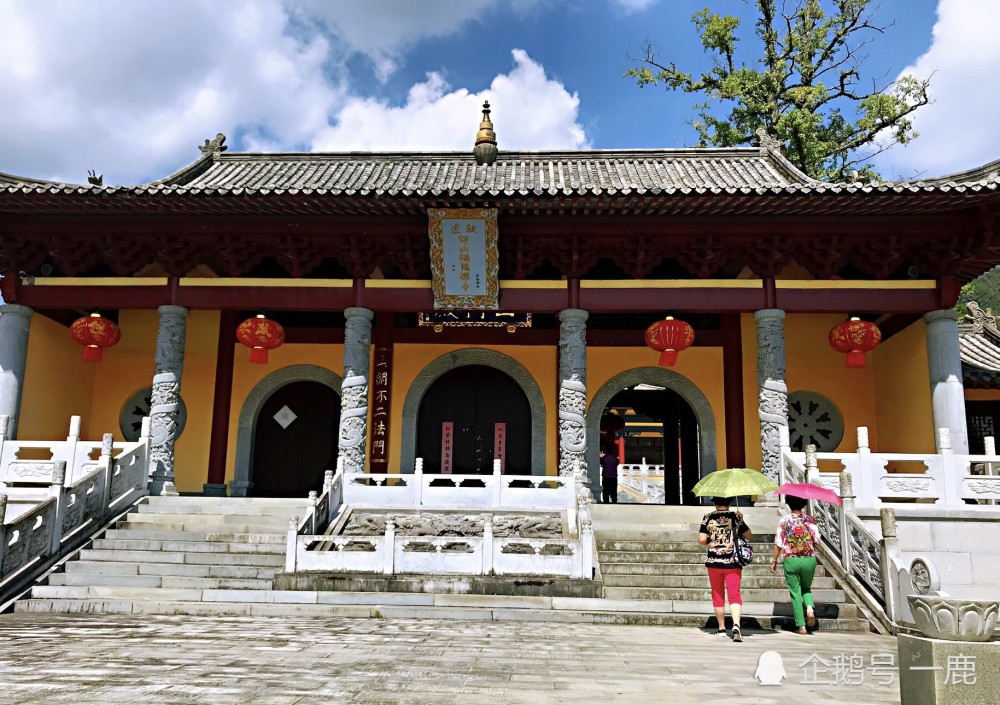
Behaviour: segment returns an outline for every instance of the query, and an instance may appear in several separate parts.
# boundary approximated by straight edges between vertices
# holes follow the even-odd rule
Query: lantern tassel
[[[251,363],[260,364],[266,364],[268,361],[268,351],[266,348],[258,347],[251,348],[251,350],[249,359]]]
[[[90,362],[102,362],[102,348],[95,346],[85,346],[82,351],[82,360]]]
[[[659,359],[659,366],[664,367],[672,367],[675,365],[678,355],[678,350],[669,349],[661,352]]]
[[[851,351],[847,353],[846,362],[846,368],[865,368],[865,355],[864,351]]]

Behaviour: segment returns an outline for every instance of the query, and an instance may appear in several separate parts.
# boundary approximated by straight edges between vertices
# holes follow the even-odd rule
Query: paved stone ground
[[[753,705],[855,703],[899,703],[898,677],[871,672],[871,657],[895,653],[895,640],[866,634],[819,633],[809,637],[773,632],[749,633],[742,645],[695,629],[640,626],[391,619],[245,618],[0,614],[0,700],[4,705],[70,703],[74,705],[129,703],[172,705],[250,703],[262,705],[288,705],[318,702],[384,704],[479,704],[620,703],[686,705],[697,703]],[[782,655],[787,678],[780,686],[764,687],[753,680],[761,653],[771,650]],[[815,654],[816,670],[798,665]],[[832,683],[837,675],[858,685]]]

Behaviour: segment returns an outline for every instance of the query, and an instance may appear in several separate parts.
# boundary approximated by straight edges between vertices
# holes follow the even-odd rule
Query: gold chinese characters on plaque
[[[499,308],[499,279],[497,211],[493,209],[429,209],[430,260],[435,309],[469,309],[494,310]]]

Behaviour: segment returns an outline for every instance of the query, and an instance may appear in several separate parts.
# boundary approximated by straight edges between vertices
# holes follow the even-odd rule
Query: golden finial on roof
[[[492,165],[495,161],[498,155],[498,151],[496,138],[496,134],[493,129],[493,124],[490,119],[490,106],[488,100],[483,104],[483,116],[477,136],[473,153],[478,165]]]

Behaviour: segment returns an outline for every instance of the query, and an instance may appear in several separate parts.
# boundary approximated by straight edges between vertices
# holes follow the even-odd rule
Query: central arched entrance
[[[602,411],[601,444],[607,453],[618,457],[620,464],[617,497],[619,503],[680,505],[698,503],[690,491],[700,477],[698,422],[689,404],[677,392],[660,386],[640,383],[626,388],[614,395]]]
[[[713,411],[707,398],[693,382],[674,371],[659,367],[639,367],[615,375],[601,386],[590,401],[586,418],[587,430],[587,466],[591,489],[597,499],[601,497],[601,482],[598,452],[601,446],[601,421],[604,417],[607,427],[607,413],[616,397],[623,403],[633,401],[647,413],[633,411],[635,430],[644,428],[651,431],[657,423],[662,429],[663,439],[659,443],[664,461],[664,476],[683,477],[664,487],[662,504],[700,504],[688,489],[703,475],[716,470],[716,425]],[[648,393],[654,395],[661,394],[659,402],[645,404],[635,395]],[[640,425],[640,416],[645,417],[646,426]],[[642,448],[636,441],[633,448]],[[694,420],[692,435],[692,415]]]
[[[424,394],[420,404],[417,426],[416,454],[424,459],[424,471],[432,473],[485,474],[492,472],[494,458],[503,456],[503,474],[531,474],[531,411],[528,399],[515,380],[501,370],[484,365],[465,365],[444,373],[433,382]]]

